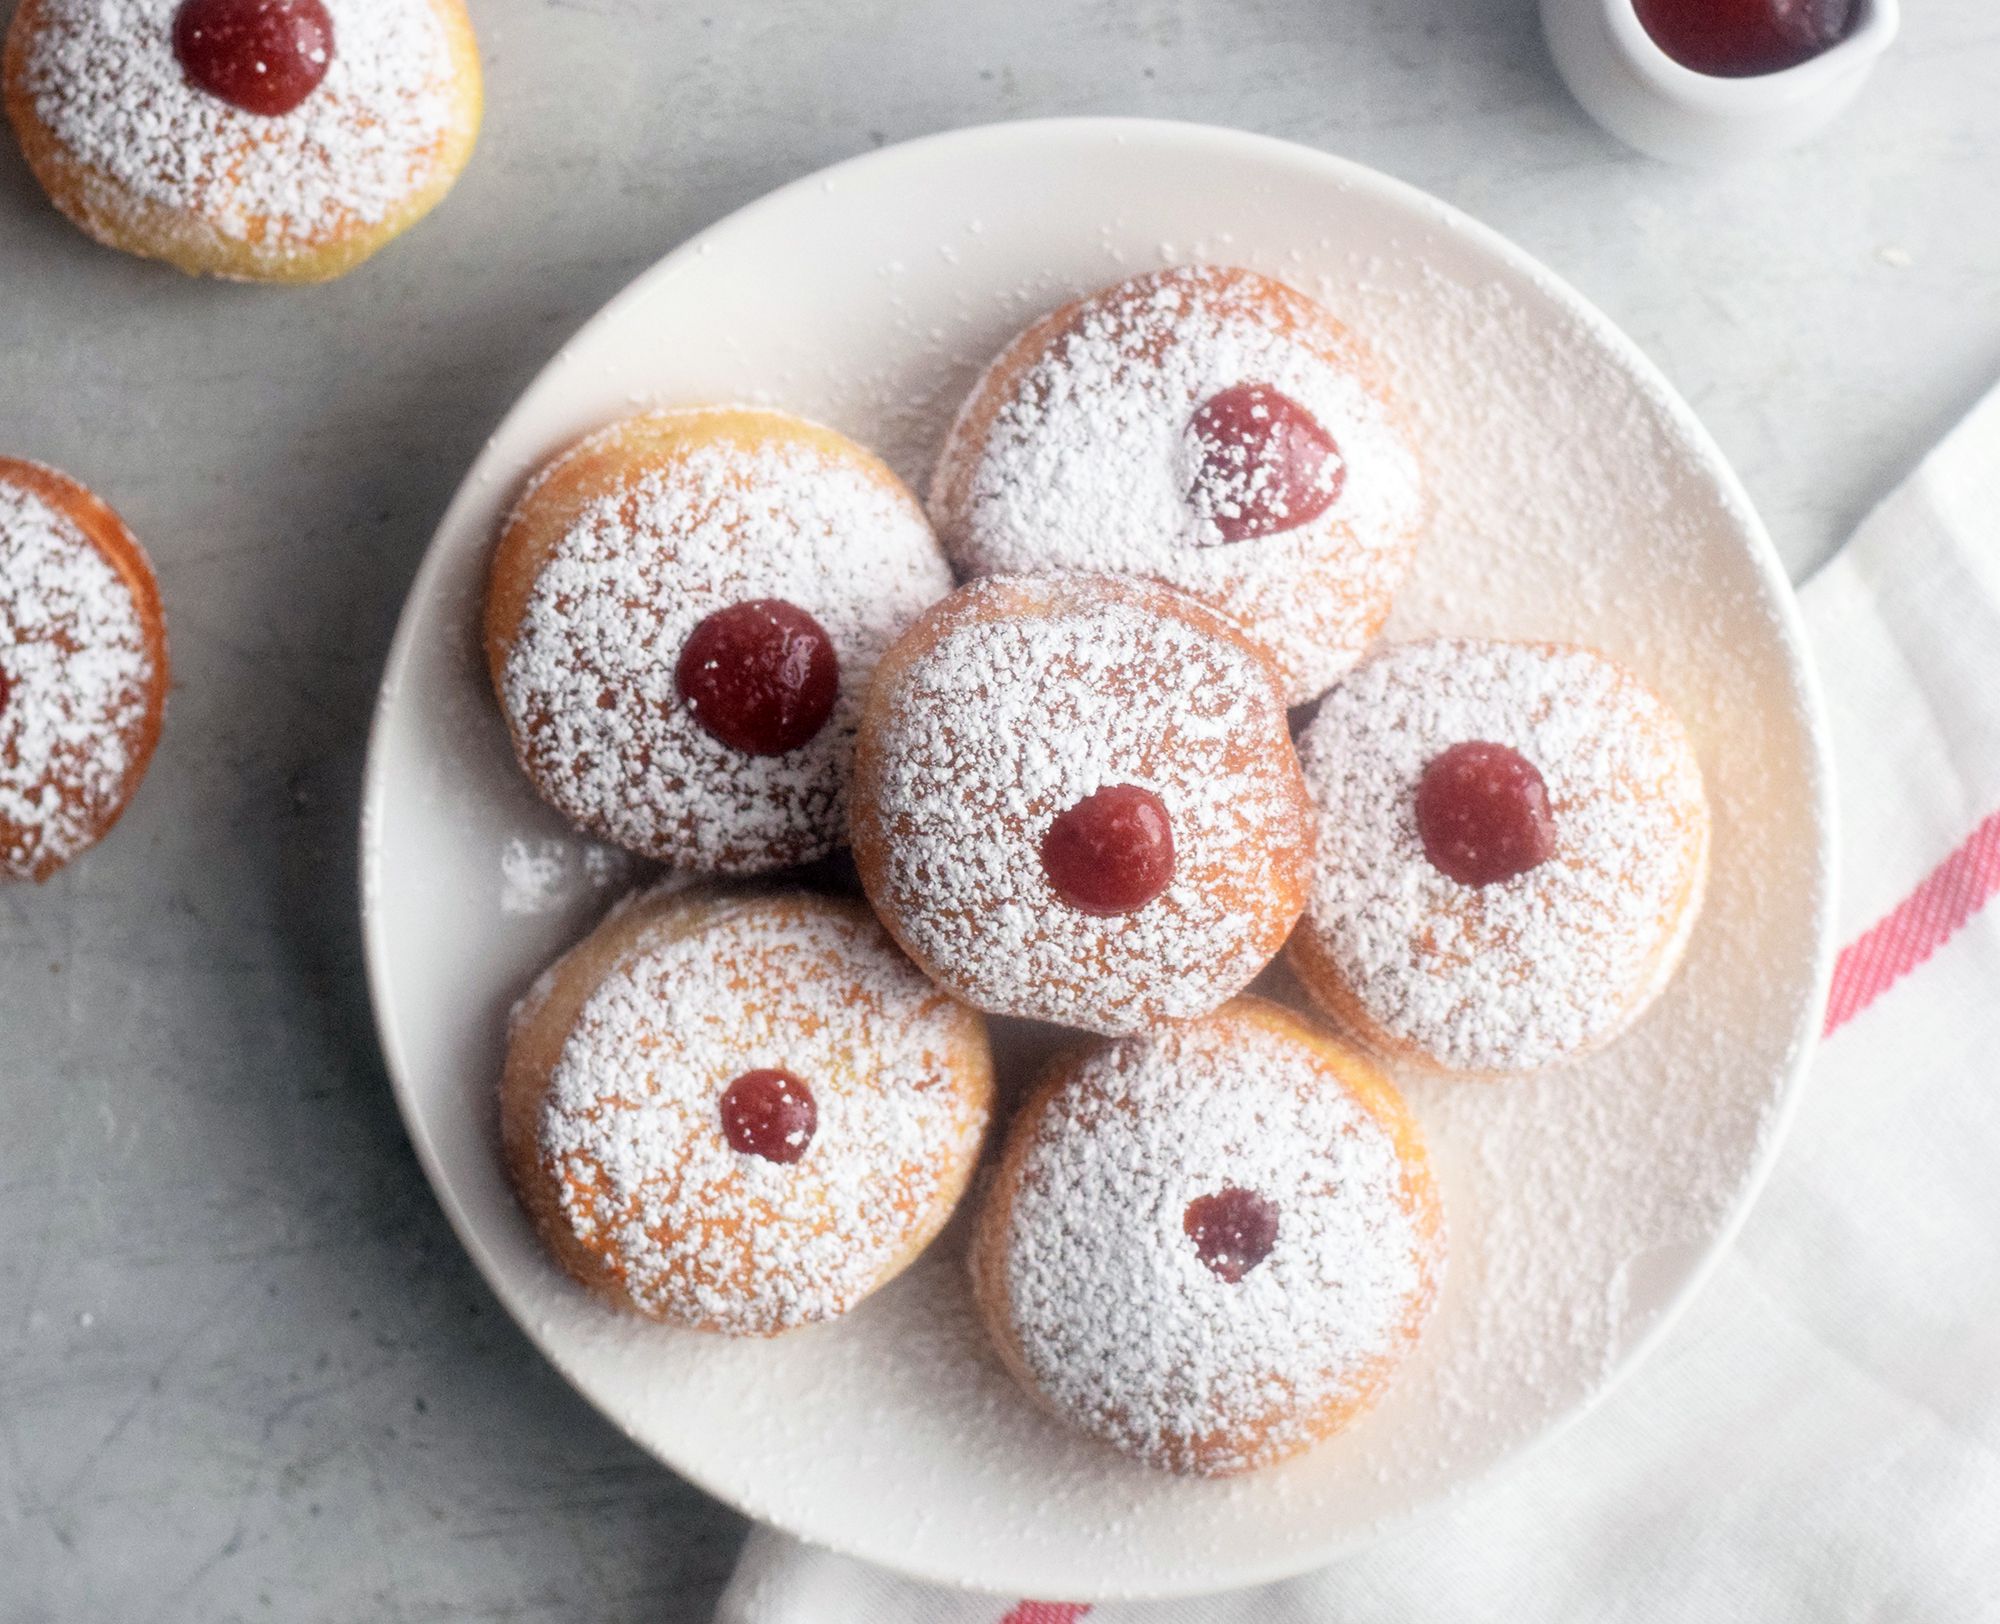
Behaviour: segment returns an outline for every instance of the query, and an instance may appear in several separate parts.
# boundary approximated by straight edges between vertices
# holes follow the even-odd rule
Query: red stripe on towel
[[[1907,974],[1924,963],[2000,890],[2000,811],[1988,816],[1962,845],[1933,870],[1904,901],[1840,952],[1833,975],[1824,1030],[1830,1034],[1855,1016]]]

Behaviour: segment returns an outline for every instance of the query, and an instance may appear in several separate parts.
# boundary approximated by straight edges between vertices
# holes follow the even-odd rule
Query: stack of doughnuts
[[[547,972],[516,1009],[500,1099],[508,1171],[552,1257],[616,1306],[689,1330],[766,1336],[849,1313],[930,1243],[968,1187],[999,1103],[1018,1095],[970,1231],[974,1296],[1001,1362],[1053,1413],[1153,1467],[1214,1476],[1265,1466],[1314,1445],[1364,1414],[1418,1342],[1444,1278],[1444,1215],[1421,1134],[1384,1067],[1485,1078],[1566,1062],[1616,1038],[1666,985],[1690,936],[1706,876],[1708,813],[1688,733],[1636,676],[1584,647],[1446,638],[1376,645],[1428,513],[1417,449],[1375,358],[1315,300],[1245,269],[1205,268],[1142,275],[1054,310],[1002,350],[956,415],[923,506],[876,457],[831,430],[767,408],[695,407],[613,422],[550,458],[501,523],[484,603],[486,661],[516,757],[535,791],[579,830],[697,878],[637,894]],[[1076,1033],[1036,1079],[995,1080],[986,1016],[1045,1022]],[[1330,1026],[1246,991],[1286,946],[1297,983]],[[794,874],[847,844],[865,904]]]

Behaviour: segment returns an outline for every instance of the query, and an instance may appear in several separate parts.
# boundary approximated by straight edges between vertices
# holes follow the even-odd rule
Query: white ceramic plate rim
[[[1830,744],[1822,694],[1788,577],[1740,481],[1692,410],[1632,341],[1579,293],[1498,233],[1420,189],[1348,160],[1286,141],[1237,130],[1168,120],[1079,117],[987,125],[946,132],[863,154],[790,182],[707,227],[641,274],[592,317],[536,376],[489,437],[438,525],[405,600],[379,692],[363,786],[361,824],[364,854],[389,788],[381,734],[417,645],[421,605],[447,564],[442,542],[482,498],[477,488],[505,430],[562,367],[571,346],[620,317],[720,233],[787,205],[795,195],[864,171],[887,170],[904,160],[1033,143],[1157,142],[1192,146],[1254,166],[1298,172],[1424,214],[1540,287],[1652,394],[1736,514],[1795,670],[1812,753],[1819,911],[1811,996],[1803,1006],[1770,1125],[1723,1221],[1712,1230],[1705,1252],[1650,1324],[1613,1362],[1604,1381],[1536,1435],[1499,1456],[1468,1481],[1487,1485],[1588,1413],[1660,1344],[1734,1242],[1789,1133],[1821,1026],[1834,957],[1834,810]],[[370,997],[387,1069],[406,1129],[447,1218],[490,1288],[527,1336],[588,1402],[649,1453],[656,1453],[581,1384],[520,1306],[453,1187],[422,1115],[386,975],[383,913],[374,894],[374,866],[363,857],[360,901]],[[1350,1532],[1342,1531],[1315,1560],[1280,1559],[1243,1565],[1212,1581],[1156,1590],[1117,1588],[1083,1600],[1186,1594],[1286,1578],[1359,1548]],[[987,1588],[955,1570],[904,1559],[895,1564],[911,1576],[948,1585]],[[1459,1490],[1376,1524],[1376,1537],[1413,1524],[1457,1497]],[[728,1490],[685,1462],[666,1461],[671,1468],[716,1497],[734,1504]],[[878,1562],[893,1559],[809,1534],[830,1548]]]

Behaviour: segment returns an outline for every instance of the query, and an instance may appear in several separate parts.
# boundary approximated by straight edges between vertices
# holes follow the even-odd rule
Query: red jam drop
[[[4,670],[0,670],[0,718],[4,718],[11,695],[11,687],[10,682]]]
[[[1636,0],[1635,11],[1646,31],[1667,55],[1694,72],[1721,77],[1751,77],[1782,71],[1810,60],[1846,39],[1858,16],[1859,0]]]
[[[1042,840],[1041,857],[1045,873],[1059,897],[1084,913],[1101,916],[1127,914],[1145,906],[1167,889],[1175,870],[1175,854],[1171,824],[1165,804],[1155,792],[1133,785],[1116,785],[1097,790],[1057,817]]]
[[[1203,1263],[1221,1279],[1235,1284],[1267,1258],[1276,1243],[1279,1218],[1277,1205],[1256,1191],[1230,1185],[1219,1192],[1195,1198],[1185,1209],[1183,1226]]]
[[[741,1154],[756,1155],[777,1164],[795,1164],[805,1153],[817,1128],[817,1106],[810,1088],[798,1078],[782,1070],[762,1069],[747,1072],[733,1080],[721,1096],[720,1111],[724,1135],[731,1148]]]
[[[175,16],[172,35],[174,52],[191,83],[201,90],[244,111],[274,117],[289,114],[302,104],[323,81],[334,59],[333,23],[322,0],[184,0]]]
[[[782,600],[758,598],[714,612],[697,625],[681,653],[676,670],[676,688],[699,724],[727,746],[752,755],[778,756],[805,745],[821,731],[833,711],[839,692],[839,661],[830,637],[810,614]]]
[[[1463,885],[1481,887],[1516,877],[1544,863],[1555,853],[1555,829],[1545,784],[1538,768],[1509,746],[1489,742],[1466,742],[1451,746],[1426,766],[1417,789],[1416,819],[1428,860],[1440,871]]]
[[[1255,383],[1234,385],[1209,398],[1195,413],[1190,426],[1200,458],[1187,500],[1197,513],[1213,523],[1226,543],[1275,534],[1310,523],[1337,501],[1344,485],[1345,467],[1335,442],[1302,405],[1272,387]]]

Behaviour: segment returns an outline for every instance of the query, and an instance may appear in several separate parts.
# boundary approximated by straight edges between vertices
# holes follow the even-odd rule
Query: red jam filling
[[[755,1155],[777,1164],[791,1164],[801,1160],[818,1126],[816,1103],[810,1088],[798,1078],[782,1070],[762,1069],[747,1072],[733,1080],[720,1098],[720,1113],[725,1139],[740,1154]]]
[[[1335,442],[1304,407],[1277,389],[1250,382],[1226,388],[1200,405],[1189,426],[1198,450],[1198,462],[1187,500],[1196,512],[1213,523],[1225,543],[1279,533],[1312,522],[1337,500],[1344,485],[1345,467]]]
[[[302,104],[323,81],[333,61],[334,48],[333,24],[322,0],[184,0],[175,16],[172,33],[173,50],[192,85],[244,111],[274,117],[289,114]]]
[[[692,632],[676,665],[676,686],[697,722],[719,741],[746,754],[776,756],[803,746],[821,731],[833,711],[839,692],[839,661],[830,637],[809,613],[779,599],[758,599],[734,605],[707,616]]]
[[[1277,1205],[1256,1191],[1230,1185],[1215,1193],[1198,1197],[1185,1208],[1183,1228],[1193,1241],[1201,1261],[1221,1279],[1235,1284],[1268,1257],[1277,1239],[1279,1215]]]
[[[1545,783],[1537,768],[1509,746],[1488,742],[1466,742],[1451,746],[1426,766],[1417,789],[1416,819],[1427,858],[1440,871],[1463,885],[1483,887],[1529,872],[1555,854],[1555,831]]]
[[[1646,31],[1667,55],[1694,72],[1721,77],[1751,77],[1782,71],[1810,60],[1847,38],[1857,18],[1860,0],[1636,0],[1635,11]]]
[[[1176,867],[1172,828],[1165,804],[1155,792],[1130,784],[1101,788],[1055,818],[1041,845],[1041,861],[1052,887],[1064,901],[1083,912],[1104,917],[1132,912],[1155,900],[1170,884]]]
[[[4,670],[0,670],[0,718],[4,718],[7,707],[11,697],[11,687],[10,682]]]

